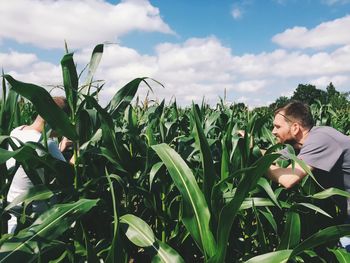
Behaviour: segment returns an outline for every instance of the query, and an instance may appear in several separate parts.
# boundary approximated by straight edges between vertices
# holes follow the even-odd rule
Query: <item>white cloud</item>
[[[333,76],[324,76],[314,79],[310,80],[310,84],[312,84],[318,87],[322,88],[326,88],[329,84],[331,81],[335,87],[341,86],[345,84],[349,83],[350,78],[348,76],[340,75],[335,75]]]
[[[27,53],[21,53],[14,51],[9,52],[11,53],[0,53],[0,55],[1,67],[6,70],[10,70],[13,68],[24,68],[36,61],[38,60],[37,56],[35,54]]]
[[[240,8],[236,7],[232,9],[231,14],[234,19],[236,19],[236,20],[241,18],[242,16],[242,12]]]
[[[139,77],[150,77],[164,83],[165,89],[150,80],[154,93],[150,98],[159,100],[166,98],[168,102],[174,95],[180,105],[188,105],[192,100],[199,102],[203,99],[214,105],[218,100],[218,96],[223,96],[225,89],[229,99],[236,102],[241,98],[251,98],[246,101],[250,106],[259,106],[284,94],[289,96],[299,83],[313,83],[322,87],[332,81],[338,90],[345,90],[349,82],[350,64],[350,45],[340,47],[331,52],[319,52],[309,55],[299,51],[291,51],[280,49],[269,52],[263,52],[259,54],[245,54],[241,56],[234,55],[229,47],[225,47],[216,37],[192,38],[182,43],[163,43],[156,46],[154,55],[144,55],[133,49],[115,44],[106,46],[100,65],[94,78],[105,80],[106,83],[100,95],[101,104],[106,104],[120,88],[133,79]],[[19,80],[43,85],[52,84],[57,85],[62,83],[60,66],[40,61],[34,55],[20,53],[13,55],[9,54],[0,54],[0,56],[6,57],[19,58],[10,60],[12,64],[10,73]],[[76,52],[74,58],[81,70],[89,61],[92,48]],[[149,89],[143,84],[138,93],[141,99],[145,97]],[[22,57],[27,57],[27,61],[24,66],[19,63]]]
[[[265,80],[250,80],[248,81],[243,81],[238,83],[232,87],[232,89],[243,92],[248,92],[246,93],[254,92],[258,91],[266,87],[267,81]]]
[[[350,3],[350,0],[322,0],[323,3],[330,6],[338,4],[345,4]]]
[[[131,31],[137,30],[151,32],[160,32],[170,34],[174,33],[168,25],[164,22],[160,16],[159,9],[153,6],[146,0],[126,0],[114,5],[105,1],[99,0],[78,0],[74,1],[64,0],[47,0],[43,1],[39,0],[13,0],[1,2],[0,15],[1,19],[0,28],[0,40],[9,39],[17,41],[19,43],[29,43],[35,46],[45,48],[62,48],[65,39],[68,43],[69,47],[74,49],[93,45],[94,44],[107,41],[115,42],[121,36]]]
[[[294,27],[276,35],[271,40],[283,47],[290,48],[315,48],[319,49],[339,45],[346,45],[350,44],[350,34],[348,33],[350,26],[350,15],[330,21],[322,23],[314,28],[310,29],[303,27]]]

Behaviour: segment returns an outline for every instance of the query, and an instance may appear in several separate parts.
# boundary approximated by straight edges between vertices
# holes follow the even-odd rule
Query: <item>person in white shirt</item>
[[[19,142],[17,140],[21,141],[22,143],[31,142],[42,142],[42,134],[46,123],[44,119],[43,119],[39,114],[31,125],[25,125],[15,128],[10,134],[11,137],[14,138],[14,142],[19,146]],[[14,176],[9,189],[7,197],[7,201],[11,202],[17,197],[23,194],[29,190],[34,186],[22,166],[19,166]],[[47,140],[48,152],[55,158],[64,161],[66,161],[62,153],[71,143],[68,139],[64,137],[61,141],[59,146],[52,137],[58,136],[53,130],[50,136]],[[62,109],[66,112],[68,112],[68,106],[65,97],[53,97],[54,102]],[[8,222],[8,233],[14,233],[17,225],[17,217],[12,214]],[[14,167],[16,162],[15,159],[11,158],[6,163],[8,168]],[[10,146],[8,150],[13,150]]]

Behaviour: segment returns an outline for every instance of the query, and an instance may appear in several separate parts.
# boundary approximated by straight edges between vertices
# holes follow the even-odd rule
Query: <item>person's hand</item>
[[[65,137],[64,136],[59,144],[59,148],[61,152],[62,152],[68,148],[69,146],[73,145],[73,142],[67,138]]]
[[[245,135],[245,130],[237,130],[236,134],[237,132],[237,136],[238,135],[242,137],[246,136]]]

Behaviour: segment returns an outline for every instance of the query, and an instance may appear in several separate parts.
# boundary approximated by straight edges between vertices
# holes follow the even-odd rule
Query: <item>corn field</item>
[[[328,262],[318,251],[321,247],[340,262],[350,262],[350,255],[336,245],[340,237],[350,234],[350,225],[338,225],[321,228],[314,223],[330,222],[334,214],[319,207],[321,203],[337,196],[350,197],[347,192],[335,188],[323,189],[310,172],[300,186],[287,190],[268,180],[264,175],[271,164],[277,162],[282,166],[299,160],[280,160],[277,151],[284,146],[276,144],[272,132],[273,111],[266,108],[250,110],[237,104],[228,105],[221,99],[214,108],[206,104],[178,107],[175,100],[168,105],[163,102],[135,102],[139,85],[144,82],[152,91],[152,85],[160,84],[149,78],[136,78],[118,90],[105,108],[100,106],[96,97],[104,85],[93,81],[93,76],[103,53],[103,45],[97,45],[92,53],[85,80],[78,75],[72,53],[67,53],[61,61],[64,90],[71,112],[69,117],[54,104],[50,94],[42,87],[17,80],[3,73],[0,119],[0,177],[1,221],[0,262],[219,262]],[[47,121],[46,133],[53,130],[73,141],[73,147],[65,154],[77,157],[74,165],[52,158],[41,143],[26,143],[18,147],[9,135],[13,128],[31,122],[37,112]],[[350,109],[334,110],[331,105],[312,104],[313,114],[318,125],[330,125],[346,134],[350,135]],[[25,168],[35,186],[9,204],[6,198],[15,170],[6,168],[6,161],[12,157]],[[10,212],[18,215],[19,223],[14,234],[7,234],[7,222]],[[38,200],[47,202],[49,208],[40,214],[33,211],[31,204]],[[35,171],[40,168],[45,170],[43,181]],[[46,151],[44,155],[38,155],[36,149]],[[8,151],[9,144],[14,150]]]

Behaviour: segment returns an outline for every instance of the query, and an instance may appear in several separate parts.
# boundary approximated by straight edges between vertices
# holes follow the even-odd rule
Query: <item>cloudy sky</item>
[[[215,104],[226,92],[228,101],[245,103],[252,107],[269,104],[280,96],[290,96],[299,83],[312,84],[324,89],[331,81],[339,91],[350,91],[350,0],[175,0],[134,0],[114,1],[92,0],[0,0],[0,65],[4,71],[19,80],[47,87],[62,84],[60,61],[65,52],[64,41],[66,40],[70,52],[74,52],[74,58],[80,72],[88,62],[95,44],[106,43],[101,63],[94,79],[105,80],[105,85],[100,96],[101,104],[106,104],[119,88],[136,77],[151,77],[162,83],[164,88],[155,83],[151,83],[154,91],[153,97],[159,100],[165,98],[168,103],[174,96],[180,104],[187,105],[194,101],[199,102],[204,98],[208,103]],[[141,99],[147,92],[147,87],[141,87],[139,93]]]

